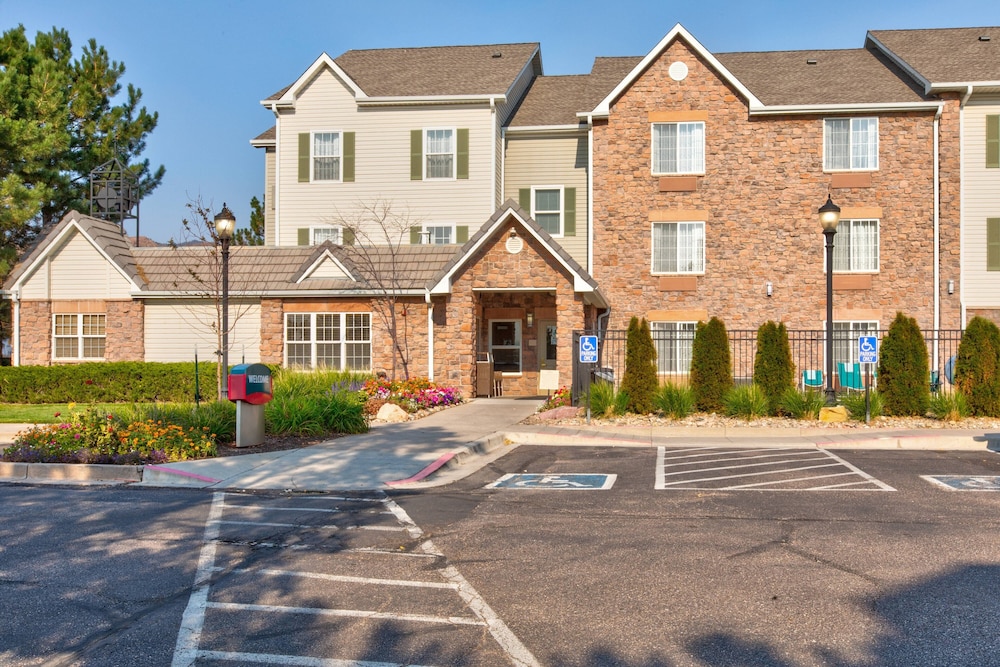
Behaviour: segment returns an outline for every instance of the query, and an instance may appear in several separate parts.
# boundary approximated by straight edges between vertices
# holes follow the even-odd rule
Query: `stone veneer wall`
[[[46,301],[21,301],[19,307],[20,329],[19,333],[20,353],[20,365],[52,365],[52,344],[51,340],[52,322],[52,316],[51,303]]]
[[[680,320],[720,316],[730,329],[755,328],[767,320],[783,321],[791,328],[819,328],[825,319],[824,241],[817,213],[828,192],[843,210],[880,211],[880,271],[865,285],[835,291],[835,319],[874,319],[887,327],[899,309],[916,318],[921,328],[933,328],[934,193],[933,180],[933,112],[884,114],[880,119],[879,170],[871,173],[871,187],[832,188],[832,174],[822,172],[823,122],[822,116],[749,117],[747,104],[681,41],[675,41],[612,106],[609,120],[594,125],[595,276],[612,305],[611,328],[625,328],[631,315]],[[695,191],[660,191],[659,177],[651,175],[651,113],[701,112],[706,119],[706,174],[695,177]],[[705,273],[681,282],[651,275],[651,221],[657,219],[706,221]],[[949,213],[941,218],[946,255],[941,264],[957,277],[958,191],[952,170],[957,170],[957,157],[950,146],[941,156],[950,179],[941,191]],[[688,64],[690,74],[678,83],[666,71],[677,60]],[[941,123],[951,133],[958,121],[951,103]],[[950,326],[957,312],[957,300],[948,296],[945,325]],[[765,283],[773,283],[773,297],[766,297]]]
[[[105,303],[106,311],[106,334],[105,361],[141,361],[145,360],[144,339],[144,303],[140,301],[109,301]]]

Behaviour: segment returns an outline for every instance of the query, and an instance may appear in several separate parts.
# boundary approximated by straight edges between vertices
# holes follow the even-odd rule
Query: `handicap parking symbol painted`
[[[616,474],[507,474],[484,488],[529,489],[570,490],[606,490],[612,488],[617,478]]]
[[[963,491],[1000,491],[1000,476],[945,475],[924,475],[923,478],[928,481],[952,490]]]

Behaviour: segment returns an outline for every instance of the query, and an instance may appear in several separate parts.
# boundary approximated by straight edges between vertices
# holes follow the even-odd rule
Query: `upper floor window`
[[[986,123],[986,168],[1000,168],[1000,115],[987,115],[985,119]]]
[[[311,245],[317,245],[329,240],[333,244],[341,244],[341,229],[338,227],[311,227]]]
[[[878,118],[840,118],[824,120],[824,169],[832,171],[839,170],[878,170]]]
[[[454,178],[455,152],[454,129],[432,129],[426,131],[426,142],[425,155],[426,159],[425,178],[431,179],[438,178],[444,178],[449,179]]]
[[[303,132],[298,134],[298,183],[316,182],[353,182],[355,177],[355,132],[323,131],[321,132]]]
[[[106,314],[53,314],[53,339],[54,359],[100,359],[105,357],[106,329]]]
[[[313,134],[313,162],[312,181],[341,181],[341,134],[337,132],[318,132]]]
[[[701,121],[694,122],[652,123],[652,174],[699,174],[704,172],[705,123]]]
[[[704,273],[705,227],[704,222],[658,222],[652,224],[652,273]]]
[[[411,180],[434,180],[469,179],[469,130],[465,128],[427,128],[411,131],[410,153],[411,157],[410,166]]]
[[[410,230],[410,244],[444,244],[465,243],[468,239],[468,226],[464,225],[440,224],[430,224],[421,226],[413,226]]]
[[[837,227],[837,232],[834,238],[834,272],[877,272],[879,268],[879,221],[875,219],[853,219],[840,221]]]
[[[559,187],[545,188],[532,188],[532,206],[531,215],[541,228],[553,236],[563,236],[563,189]]]

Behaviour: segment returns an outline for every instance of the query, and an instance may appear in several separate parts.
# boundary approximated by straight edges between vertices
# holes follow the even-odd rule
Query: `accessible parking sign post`
[[[870,422],[870,395],[871,373],[871,366],[878,363],[878,338],[875,336],[861,336],[858,340],[858,359],[860,364],[864,364],[866,373],[865,382],[865,403],[866,413],[865,418],[866,424]]]

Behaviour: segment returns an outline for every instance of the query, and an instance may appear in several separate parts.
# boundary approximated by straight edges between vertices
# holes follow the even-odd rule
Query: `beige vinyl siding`
[[[271,246],[275,245],[275,177],[276,149],[269,147],[265,149],[265,188],[264,192],[265,234],[265,245]]]
[[[76,300],[81,299],[129,299],[131,286],[118,270],[80,233],[74,229],[55,252],[42,262],[25,282],[22,291],[22,298],[31,299]]]
[[[503,129],[507,124],[536,76],[533,60],[515,81],[507,95],[507,100],[503,103],[496,106],[496,119],[495,154],[497,162],[497,167],[495,177],[495,207],[497,208],[505,201],[503,183],[504,172],[502,155],[503,147]]]
[[[280,245],[297,245],[299,227],[336,224],[339,216],[351,221],[359,202],[370,205],[379,200],[389,201],[394,211],[406,214],[410,223],[429,223],[445,221],[459,225],[481,226],[495,210],[492,162],[495,158],[494,129],[489,105],[445,105],[434,107],[412,107],[358,108],[349,89],[329,70],[323,70],[300,94],[294,112],[285,112],[279,124],[279,207]],[[469,179],[414,181],[410,179],[410,131],[425,128],[469,129]],[[355,182],[298,183],[298,134],[318,131],[355,132]]]
[[[150,299],[145,302],[145,347],[146,361],[166,362],[193,361],[196,347],[199,360],[211,361],[216,359],[215,355],[218,345],[216,334],[211,327],[216,318],[214,305],[198,299],[156,300]],[[243,363],[244,353],[246,363],[257,363],[260,359],[260,308],[258,303],[249,303],[235,300],[231,302],[230,321],[233,330],[229,337],[230,341],[229,364]]]
[[[560,186],[576,188],[576,236],[565,236],[556,240],[581,266],[586,267],[588,230],[587,209],[587,137],[584,132],[560,134],[507,134],[504,199],[519,201],[519,189],[534,186]]]
[[[973,98],[963,111],[962,167],[963,171],[962,234],[962,294],[965,307],[986,308],[1000,308],[1000,292],[997,288],[1000,272],[987,270],[987,235],[986,222],[988,218],[1000,218],[1000,169],[986,167],[986,115],[1000,115],[1000,96]]]

